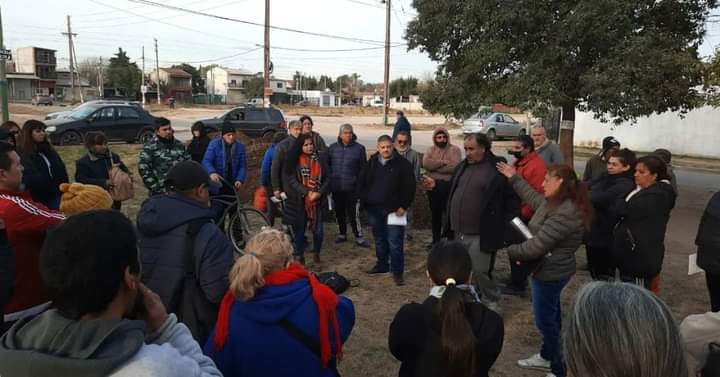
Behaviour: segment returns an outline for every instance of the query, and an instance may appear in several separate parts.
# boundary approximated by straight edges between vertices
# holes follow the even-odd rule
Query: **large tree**
[[[410,76],[406,78],[399,78],[391,81],[389,85],[390,97],[394,97],[414,95],[418,95],[418,79]]]
[[[454,116],[470,113],[482,105],[499,102],[528,109],[558,107],[563,109],[561,140],[564,154],[571,162],[575,109],[592,112],[599,118],[617,123],[641,116],[672,110],[687,111],[700,103],[700,97],[694,88],[702,83],[702,66],[698,56],[698,49],[705,31],[704,25],[710,10],[716,6],[716,0],[504,0],[413,0],[418,15],[408,26],[406,33],[410,48],[417,48],[428,53],[431,59],[439,63],[435,81],[424,95],[430,110]]]
[[[247,81],[245,85],[245,94],[248,99],[253,98],[259,97],[263,97],[264,93],[264,78],[260,76],[254,77]]]
[[[110,58],[110,62],[106,70],[104,77],[104,87],[116,89],[126,96],[131,97],[136,97],[141,85],[141,72],[136,63],[130,61],[130,59],[122,48],[120,48],[113,58]]]
[[[99,79],[101,71],[104,71],[105,67],[105,63],[103,62],[102,58],[98,57],[89,57],[79,62],[77,66],[77,70],[79,77],[87,81],[91,87],[99,87],[98,79]]]

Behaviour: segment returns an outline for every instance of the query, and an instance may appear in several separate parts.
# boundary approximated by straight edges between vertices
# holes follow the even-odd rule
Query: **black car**
[[[46,130],[52,143],[58,145],[73,145],[82,144],[86,133],[93,131],[102,131],[109,141],[123,141],[129,143],[139,142],[144,143],[153,137],[155,117],[133,105],[109,104],[98,104],[86,106],[65,117],[50,120],[46,121],[47,128]]]
[[[219,131],[226,120],[237,130],[242,132],[249,137],[268,137],[277,132],[287,132],[287,126],[283,114],[277,109],[245,106],[232,109],[221,115],[213,118],[199,120],[194,124],[200,124],[209,132],[215,132]]]

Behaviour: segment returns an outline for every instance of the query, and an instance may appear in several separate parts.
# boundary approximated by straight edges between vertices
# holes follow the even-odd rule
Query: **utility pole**
[[[142,105],[144,109],[146,102],[146,96],[147,86],[146,86],[144,74],[145,74],[145,63],[144,46],[142,46],[142,66],[141,81],[141,85]]]
[[[158,49],[157,40],[156,38],[154,39],[155,45],[156,65],[156,69],[157,89],[157,104],[159,105],[161,104],[160,87],[159,66]]]
[[[384,82],[384,124],[387,125],[388,123],[389,99],[389,77],[390,55],[390,28],[391,24],[390,20],[391,14],[391,0],[383,0],[386,4],[386,29],[385,52]]]
[[[69,67],[71,79],[71,90],[72,102],[76,101],[75,100],[75,79],[74,70],[73,47],[73,41],[72,39],[75,34],[72,33],[71,26],[71,16],[67,14],[67,32],[62,34],[68,37],[69,61]]]
[[[270,107],[270,97],[271,93],[270,82],[270,71],[269,73],[270,65],[270,0],[265,0],[265,10],[264,45],[264,88],[263,107]]]
[[[6,59],[4,55],[0,57],[0,98],[2,109],[2,121],[5,122],[9,120],[8,88],[8,82],[6,76]],[[2,17],[0,12],[0,49],[4,50],[5,48],[3,38]]]
[[[98,83],[99,83],[99,94],[100,98],[104,98],[104,79],[103,64],[103,60],[101,56],[99,60],[100,64],[99,67],[99,71],[100,75]]]
[[[77,74],[78,81],[78,85],[80,100],[81,103],[84,103],[84,97],[82,89],[82,83],[80,79],[78,68],[79,66],[77,60],[77,55],[74,47],[74,43],[73,42],[72,48],[75,71],[71,72],[71,76]]]

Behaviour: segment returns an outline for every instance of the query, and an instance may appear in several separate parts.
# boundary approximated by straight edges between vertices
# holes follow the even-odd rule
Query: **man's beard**
[[[443,149],[448,146],[448,142],[446,141],[438,142],[440,141],[435,141],[435,145],[439,148]]]

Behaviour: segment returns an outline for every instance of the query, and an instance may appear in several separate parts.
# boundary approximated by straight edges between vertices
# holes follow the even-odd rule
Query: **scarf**
[[[336,313],[336,308],[340,298],[327,286],[319,282],[316,277],[306,270],[299,264],[291,263],[287,269],[272,273],[264,277],[265,285],[286,285],[302,279],[307,279],[310,284],[313,300],[318,308],[320,351],[322,365],[326,368],[332,356],[330,344],[329,325],[332,324],[336,345],[336,354],[338,359],[342,359],[342,343],[340,337],[340,331]],[[225,295],[220,306],[213,344],[216,352],[222,349],[229,335],[229,326],[230,310],[235,297],[229,290]]]
[[[309,156],[303,153],[299,158],[299,166],[302,184],[311,192],[318,192],[321,185],[322,171],[318,155],[315,153]],[[308,228],[314,231],[317,217],[318,201],[311,201],[309,195],[306,195],[305,200],[305,210],[308,221]]]
[[[455,287],[468,294],[473,298],[474,302],[481,302],[480,298],[473,285],[469,284],[460,284]],[[441,299],[447,287],[445,286],[433,286],[430,291],[430,296],[434,297],[438,299]]]

